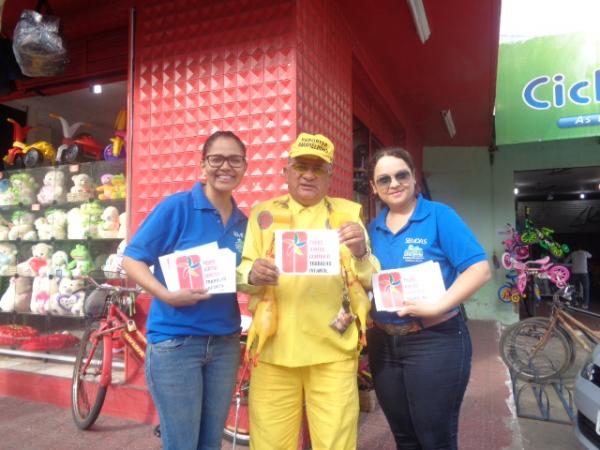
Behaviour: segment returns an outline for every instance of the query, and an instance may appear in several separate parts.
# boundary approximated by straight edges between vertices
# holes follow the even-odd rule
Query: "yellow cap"
[[[289,158],[295,158],[301,156],[315,156],[324,160],[328,163],[333,163],[334,147],[332,142],[326,137],[320,134],[314,135],[306,133],[301,133],[291,147],[289,154]]]

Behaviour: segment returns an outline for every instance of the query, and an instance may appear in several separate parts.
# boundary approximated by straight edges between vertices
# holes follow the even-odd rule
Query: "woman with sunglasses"
[[[240,328],[240,312],[235,293],[210,295],[205,290],[189,288],[172,291],[167,290],[159,261],[160,256],[202,245],[216,242],[220,248],[227,248],[235,253],[239,265],[247,219],[232,199],[232,192],[239,185],[246,170],[245,145],[234,133],[219,131],[210,136],[204,144],[201,166],[206,179],[205,183],[196,183],[191,190],[174,194],[159,203],[142,224],[126,248],[123,266],[129,277],[153,296],[147,320],[148,343],[145,366],[146,381],[159,415],[161,436],[164,450],[220,449],[222,432],[228,413],[240,358],[239,334]]]
[[[459,305],[475,293],[490,277],[490,269],[483,249],[467,226],[451,207],[424,198],[418,193],[413,160],[406,150],[398,148],[384,148],[374,153],[368,166],[373,191],[386,206],[368,227],[373,253],[379,260],[383,269],[396,269],[431,261],[439,263],[446,289],[445,294],[434,303],[407,302],[398,312],[378,312],[374,304],[371,313],[375,325],[367,332],[370,365],[378,400],[392,430],[398,449],[457,449],[459,410],[469,378],[471,361],[471,343],[467,327],[459,311]]]

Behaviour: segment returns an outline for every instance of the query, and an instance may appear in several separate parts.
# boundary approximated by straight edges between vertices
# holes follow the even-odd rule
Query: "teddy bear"
[[[125,275],[122,269],[122,261],[124,252],[127,244],[125,240],[122,240],[119,244],[114,254],[110,254],[102,267],[102,269],[106,278],[117,278],[121,277]]]
[[[85,285],[84,280],[65,277],[60,280],[58,284],[58,291],[51,296],[47,303],[46,309],[49,314],[58,315],[72,315],[83,316],[83,306],[85,295],[84,289]]]
[[[43,267],[47,265],[51,257],[53,251],[53,247],[45,243],[38,243],[33,245],[31,249],[32,255],[27,261],[22,262],[17,265],[17,274],[21,276],[39,276]]]
[[[12,192],[16,204],[20,203],[24,205],[31,205],[34,201],[35,195],[38,185],[33,176],[30,173],[24,172],[12,174],[9,178],[11,187],[9,188]]]
[[[16,271],[16,263],[17,249],[15,245],[8,243],[0,243],[0,276],[14,275]]]
[[[69,262],[67,252],[60,250],[53,253],[47,265],[43,267],[41,273],[50,276],[61,278],[67,275],[69,272],[67,267]]]
[[[67,200],[72,202],[73,201],[83,201],[88,200],[92,198],[94,194],[94,190],[92,180],[90,175],[83,173],[79,173],[71,177],[73,185],[70,189],[70,191],[67,195]]]
[[[126,238],[127,228],[127,216],[126,212],[124,212],[119,215],[119,229],[116,237],[120,239],[124,239]]]
[[[115,174],[112,178],[112,184],[114,192],[113,193],[113,199],[126,199],[126,179],[123,173],[119,174]]]
[[[64,202],[65,200],[65,174],[60,170],[56,169],[52,169],[45,174],[42,187],[37,195],[38,202],[43,205],[48,205],[48,204]]]
[[[79,207],[82,218],[82,224],[84,228],[84,233],[85,237],[98,238],[99,236],[99,227],[102,222],[103,209],[98,201],[92,201],[83,204]]]
[[[59,239],[66,239],[67,235],[66,229],[67,219],[67,213],[59,209],[51,208],[46,210],[43,217],[37,218],[34,223],[40,240]]]
[[[39,314],[46,314],[48,311],[48,304],[51,296],[58,292],[58,279],[54,277],[42,276],[38,276],[33,279],[30,306],[31,312]]]
[[[113,175],[109,173],[103,174],[100,178],[101,185],[95,188],[98,193],[98,200],[111,200],[115,198],[115,190],[112,184]]]
[[[119,218],[119,212],[117,208],[113,206],[108,206],[103,210],[101,217],[101,223],[97,226],[99,238],[116,238],[118,235],[120,225]]]
[[[17,200],[14,192],[11,188],[11,184],[9,178],[0,179],[0,206],[11,206],[17,204]]]
[[[86,230],[83,224],[83,216],[79,207],[71,208],[67,213],[67,235],[68,239],[85,239],[86,235]]]
[[[72,261],[68,263],[67,267],[70,276],[75,277],[88,275],[93,268],[92,258],[88,249],[85,245],[77,244],[71,251],[69,254],[72,259]]]
[[[37,234],[34,228],[34,215],[28,212],[19,210],[14,212],[11,217],[12,221],[12,226],[9,231],[8,236],[8,240],[15,240],[19,239],[26,240],[37,240]]]
[[[30,311],[30,302],[32,286],[32,278],[26,277],[12,276],[9,281],[9,286],[0,299],[0,310],[6,312],[10,312],[14,311],[22,313]]]

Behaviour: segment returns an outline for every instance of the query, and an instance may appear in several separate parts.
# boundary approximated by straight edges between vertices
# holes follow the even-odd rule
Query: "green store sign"
[[[572,33],[563,35],[542,37],[514,43],[501,43],[499,50],[496,107],[496,141],[498,145],[596,136],[600,135],[600,35],[585,33]]]

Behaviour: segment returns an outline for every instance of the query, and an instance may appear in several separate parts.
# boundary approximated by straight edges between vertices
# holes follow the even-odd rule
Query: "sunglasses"
[[[398,184],[405,184],[409,182],[412,176],[410,171],[406,170],[400,170],[393,175],[393,179],[394,178]],[[382,175],[375,180],[375,184],[382,189],[388,190],[391,184],[392,180],[392,176],[388,175]]]
[[[331,168],[327,165],[321,165],[315,166],[300,162],[293,162],[291,165],[292,169],[302,175],[310,171],[317,177],[322,177],[326,175],[330,174]]]
[[[244,156],[238,155],[232,155],[228,156],[218,155],[207,155],[205,160],[210,167],[215,168],[220,168],[227,160],[227,162],[231,168],[243,168],[246,164],[246,160]]]

